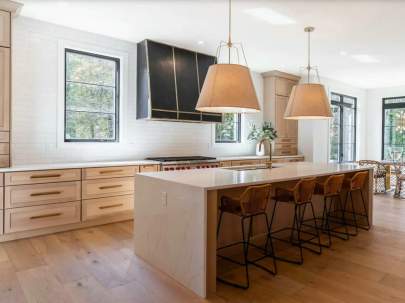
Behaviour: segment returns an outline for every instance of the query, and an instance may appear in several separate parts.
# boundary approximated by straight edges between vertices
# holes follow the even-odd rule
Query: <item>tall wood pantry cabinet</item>
[[[12,18],[17,15],[18,12],[22,5],[12,1],[5,0],[0,2],[0,167],[9,167],[11,162],[10,159],[10,147],[11,115],[10,111],[11,107],[11,68],[12,46],[12,38],[11,34],[12,30]]]
[[[271,71],[262,74],[264,81],[264,104],[263,108],[264,112],[264,120],[272,122],[278,133],[278,137],[275,142],[275,150],[274,155],[281,156],[297,155],[298,151],[298,122],[295,120],[290,120],[284,119],[284,114],[292,88],[299,82],[300,77],[298,76],[278,71]]]

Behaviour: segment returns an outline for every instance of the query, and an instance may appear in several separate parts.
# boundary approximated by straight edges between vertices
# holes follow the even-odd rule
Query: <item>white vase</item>
[[[265,144],[262,144],[261,146],[261,150],[260,147],[260,143],[259,141],[256,145],[256,156],[264,156],[265,154]]]
[[[266,149],[268,150],[268,148],[266,148],[266,144],[265,144],[266,142],[269,143],[272,153],[274,155],[275,143],[274,141],[268,142],[270,141],[265,141],[265,143],[263,143],[261,148],[259,152],[259,148],[260,142],[257,142],[256,147],[256,155],[259,156],[263,156],[267,154],[269,153],[267,152],[266,154]]]

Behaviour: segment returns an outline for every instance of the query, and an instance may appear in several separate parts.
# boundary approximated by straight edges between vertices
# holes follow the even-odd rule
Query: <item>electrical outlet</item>
[[[162,192],[161,201],[162,199],[162,207],[165,208],[167,207],[167,192]]]

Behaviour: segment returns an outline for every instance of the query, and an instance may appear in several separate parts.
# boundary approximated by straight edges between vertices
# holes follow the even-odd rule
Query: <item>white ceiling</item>
[[[243,43],[249,65],[255,71],[262,72],[274,69],[297,73],[306,61],[306,37],[303,31],[304,26],[311,25],[316,27],[312,40],[312,62],[319,67],[320,76],[331,78],[362,88],[371,88],[388,86],[405,85],[405,1],[395,0],[369,0],[335,0],[302,1],[296,0],[261,1],[257,0],[234,0],[233,5],[233,39]],[[64,1],[52,0],[20,0],[24,5],[22,15],[74,28],[135,42],[148,38],[191,49],[214,54],[219,41],[227,38],[227,2],[223,0],[192,1],[182,0],[150,1],[112,0],[68,0]],[[295,21],[295,23],[286,25],[274,25],[246,13],[247,9],[268,8]],[[356,58],[379,62],[359,62]],[[203,45],[197,42],[204,41]]]

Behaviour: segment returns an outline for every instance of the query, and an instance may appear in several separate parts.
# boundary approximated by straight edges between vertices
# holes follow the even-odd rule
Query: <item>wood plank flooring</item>
[[[389,194],[375,196],[374,227],[370,232],[361,231],[359,235],[347,241],[335,240],[331,249],[325,249],[321,257],[306,251],[304,265],[299,266],[278,262],[279,274],[274,277],[256,268],[251,268],[251,286],[249,290],[240,290],[218,283],[218,292],[205,300],[200,299],[166,276],[156,271],[133,254],[132,230],[132,222],[125,222],[4,243],[0,244],[0,303],[37,302],[123,303],[210,302],[279,302],[288,303],[311,302],[328,302],[333,303],[354,302],[358,303],[405,302],[405,200],[394,199]],[[243,270],[237,269],[231,273],[236,277],[243,277]]]

